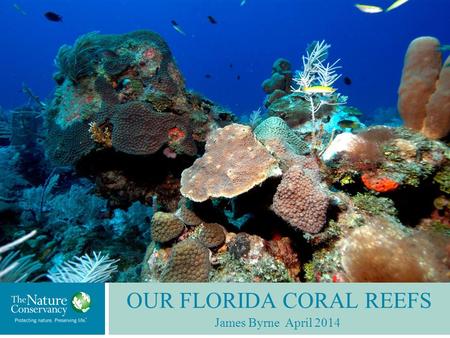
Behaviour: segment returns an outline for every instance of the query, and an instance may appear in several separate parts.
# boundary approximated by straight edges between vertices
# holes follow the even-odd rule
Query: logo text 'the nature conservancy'
[[[11,305],[10,309],[13,314],[59,314],[63,317],[66,315],[69,301],[67,297],[53,297],[41,296],[37,294],[28,294],[24,295],[15,295],[11,296]]]

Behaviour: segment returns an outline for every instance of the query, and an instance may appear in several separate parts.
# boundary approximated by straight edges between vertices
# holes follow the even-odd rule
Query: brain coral
[[[326,220],[326,216],[329,200],[327,195],[324,190],[320,187],[320,182],[316,172],[301,166],[295,165],[290,168],[284,175],[280,183],[274,196],[272,208],[275,213],[295,228],[310,233],[317,233],[324,227]]]
[[[181,193],[186,197],[197,202],[202,202],[211,197],[222,197],[231,198],[239,195],[249,190],[272,176],[277,176],[282,174],[277,162],[254,136],[250,127],[237,124],[232,124],[216,131],[208,140],[206,144],[206,152],[201,158],[197,159],[191,167],[183,171],[181,178]]]
[[[289,127],[285,121],[279,117],[269,117],[257,126],[254,132],[257,139],[264,144],[269,140],[280,140],[284,146],[290,149],[293,153],[298,154],[304,154],[309,152],[309,148],[307,144],[293,131]]]
[[[209,259],[209,251],[206,247],[196,240],[188,239],[177,244],[173,247],[172,252],[167,265],[162,273],[161,278],[161,282],[207,282],[209,279],[209,274],[211,267]]]
[[[221,245],[225,242],[225,233],[223,228],[220,224],[214,223],[203,223],[201,227],[200,232],[198,236],[198,240],[208,248],[213,248],[217,247]]]
[[[151,226],[151,236],[154,241],[164,243],[176,238],[181,234],[185,227],[184,223],[171,213],[160,212],[156,212],[153,216]]]

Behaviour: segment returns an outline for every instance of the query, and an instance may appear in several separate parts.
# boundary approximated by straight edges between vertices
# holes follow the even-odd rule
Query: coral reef
[[[442,54],[439,48],[441,43],[434,37],[419,37],[411,42],[406,54],[405,60],[399,92],[398,109],[405,123],[405,127],[420,131],[428,137],[435,139],[439,139],[447,136],[450,131],[450,118],[448,113],[450,109],[450,71],[448,67],[450,60],[448,58],[442,66]]]
[[[327,63],[329,46],[324,40],[311,43],[302,58],[302,67],[293,78],[290,63],[280,58],[274,63],[271,78],[263,82],[267,110],[259,109],[240,119],[197,93],[187,90],[167,44],[154,32],[139,31],[121,35],[88,34],[80,37],[73,46],[62,46],[57,56],[56,93],[51,104],[42,103],[29,89],[24,89],[34,104],[0,115],[0,229],[0,281],[105,282],[411,282],[450,281],[450,154],[448,145],[436,139],[444,138],[448,120],[448,64],[442,69],[438,41],[428,38],[413,41],[406,58],[399,103],[406,127],[399,127],[392,110],[372,120],[379,124],[366,127],[357,108],[344,105],[347,101],[333,86],[340,75],[338,62]]]

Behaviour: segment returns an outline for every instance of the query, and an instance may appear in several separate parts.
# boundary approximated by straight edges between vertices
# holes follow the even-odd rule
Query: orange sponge
[[[396,190],[399,186],[399,183],[389,178],[385,177],[377,177],[366,173],[361,176],[362,181],[367,188],[374,191],[382,193]]]

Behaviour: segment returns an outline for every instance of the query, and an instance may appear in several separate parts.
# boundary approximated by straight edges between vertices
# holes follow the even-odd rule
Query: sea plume
[[[93,259],[87,254],[81,257],[74,257],[74,259],[66,262],[59,266],[55,266],[48,272],[47,276],[52,282],[59,283],[101,283],[109,281],[111,277],[111,274],[117,271],[117,264],[118,260],[109,259],[109,255],[103,255],[100,253],[93,252]]]

